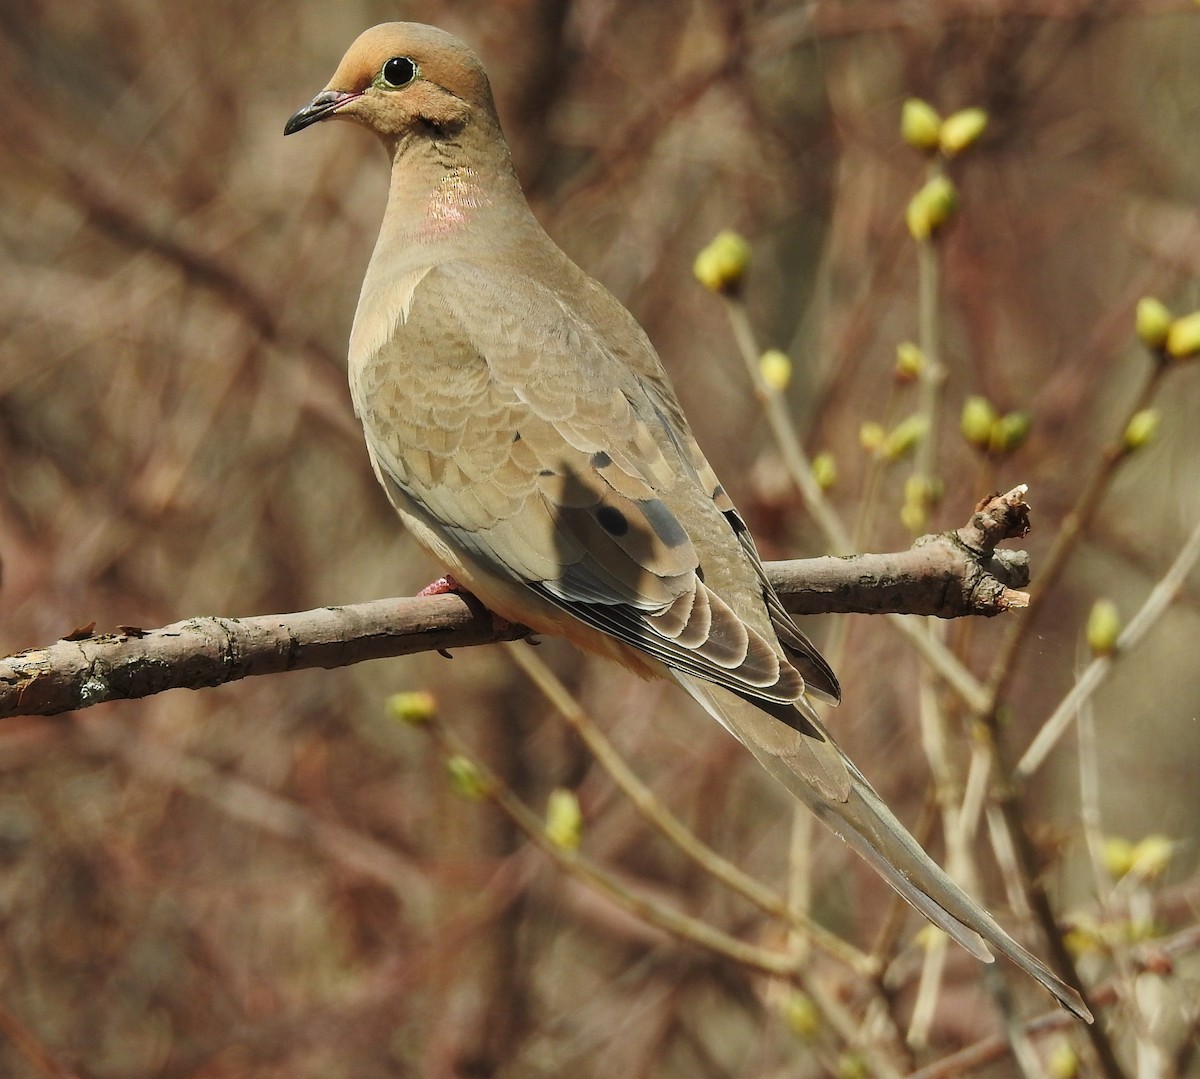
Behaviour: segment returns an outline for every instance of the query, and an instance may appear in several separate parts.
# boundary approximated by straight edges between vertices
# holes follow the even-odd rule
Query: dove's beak
[[[361,96],[359,92],[328,90],[319,93],[307,104],[295,112],[286,123],[284,130],[285,136],[301,130],[313,124],[333,116],[339,108]]]

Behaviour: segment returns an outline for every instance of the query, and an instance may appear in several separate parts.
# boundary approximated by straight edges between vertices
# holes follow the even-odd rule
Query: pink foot
[[[434,596],[452,593],[461,593],[466,591],[453,576],[447,574],[424,587],[417,593],[417,597],[423,597]]]
[[[449,594],[458,594],[473,595],[451,575],[447,574],[421,589],[417,594],[418,598],[428,597]],[[492,620],[494,628],[498,635],[505,635],[511,632],[516,624],[489,610],[488,612]]]

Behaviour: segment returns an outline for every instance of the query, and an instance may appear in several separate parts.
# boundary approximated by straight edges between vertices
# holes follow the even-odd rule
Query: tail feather
[[[760,763],[810,810],[861,855],[910,904],[982,962],[993,962],[990,945],[1047,988],[1068,1011],[1091,1023],[1093,1017],[1079,995],[1011,936],[931,859],[885,805],[856,766],[841,751],[806,702],[796,704],[810,724],[824,737],[824,741],[800,733],[732,694],[686,674],[672,674],[702,706],[753,753]]]

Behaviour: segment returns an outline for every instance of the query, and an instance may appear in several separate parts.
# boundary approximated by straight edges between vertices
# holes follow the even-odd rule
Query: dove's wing
[[[357,371],[354,395],[373,458],[385,482],[402,492],[451,548],[465,553],[487,571],[522,586],[578,619],[668,665],[765,703],[788,707],[804,690],[803,679],[780,649],[764,603],[760,565],[740,538],[741,520],[722,511],[699,478],[691,435],[664,403],[662,389],[607,347],[583,314],[562,302],[553,290],[526,278],[517,283],[463,261],[434,267],[416,283],[407,317]],[[755,626],[725,597],[740,596],[748,585]]]

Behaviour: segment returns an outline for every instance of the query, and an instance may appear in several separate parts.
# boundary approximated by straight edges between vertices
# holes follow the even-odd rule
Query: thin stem
[[[924,630],[919,616],[891,614],[887,616],[888,622],[896,628],[938,675],[961,699],[966,707],[974,714],[979,714],[988,701],[985,687],[959,659],[940,641],[929,636]]]
[[[793,424],[782,395],[766,384],[759,367],[760,353],[744,303],[736,297],[728,297],[726,306],[736,342],[784,463],[806,506],[835,554],[843,555],[853,553],[853,546],[850,536],[813,475],[811,464]]]
[[[516,663],[585,743],[597,761],[644,819],[710,875],[766,912],[785,921],[814,944],[865,977],[872,977],[877,969],[871,958],[792,908],[783,898],[734,866],[701,840],[663,805],[636,775],[616,749],[556,676],[527,645],[509,644],[507,649]]]
[[[737,344],[788,472],[823,534],[835,553],[848,555],[854,551],[848,532],[816,481],[809,462],[781,396],[765,384],[758,363],[760,351],[744,305],[739,299],[728,298],[726,307]],[[983,687],[964,665],[939,641],[932,639],[920,630],[919,625],[902,616],[889,616],[889,622],[909,640],[973,711],[986,700]]]
[[[924,358],[919,381],[919,414],[925,419],[925,431],[914,451],[914,474],[929,485],[927,489],[931,493],[936,472],[938,416],[945,373],[940,357],[940,342],[938,330],[938,301],[940,289],[940,265],[935,241],[931,239],[918,244],[918,344]]]
[[[472,756],[465,743],[435,718],[423,724],[445,757],[469,760],[480,781],[482,795],[495,804],[530,841],[550,857],[564,872],[587,885],[638,918],[679,938],[738,964],[772,976],[795,980],[799,971],[796,957],[745,943],[699,919],[692,917],[631,890],[610,873],[577,852],[554,843],[548,837],[542,820],[519,799],[500,777]]]
[[[994,725],[996,710],[1015,668],[1017,656],[1041,603],[1057,581],[1069,558],[1099,505],[1119,465],[1129,455],[1121,439],[1133,416],[1147,407],[1154,397],[1168,365],[1157,360],[1149,371],[1122,423],[1117,441],[1106,447],[1071,511],[1067,514],[1030,590],[1028,610],[1011,624],[1000,646],[988,677],[989,706],[984,715],[986,721]]]
[[[1025,782],[1042,764],[1074,720],[1080,708],[1108,677],[1116,661],[1139,644],[1149,630],[1165,612],[1186,582],[1193,568],[1200,559],[1200,521],[1198,521],[1167,572],[1151,591],[1144,603],[1119,636],[1112,654],[1094,658],[1052,715],[1047,719],[1016,766],[1014,777],[1018,782]]]

